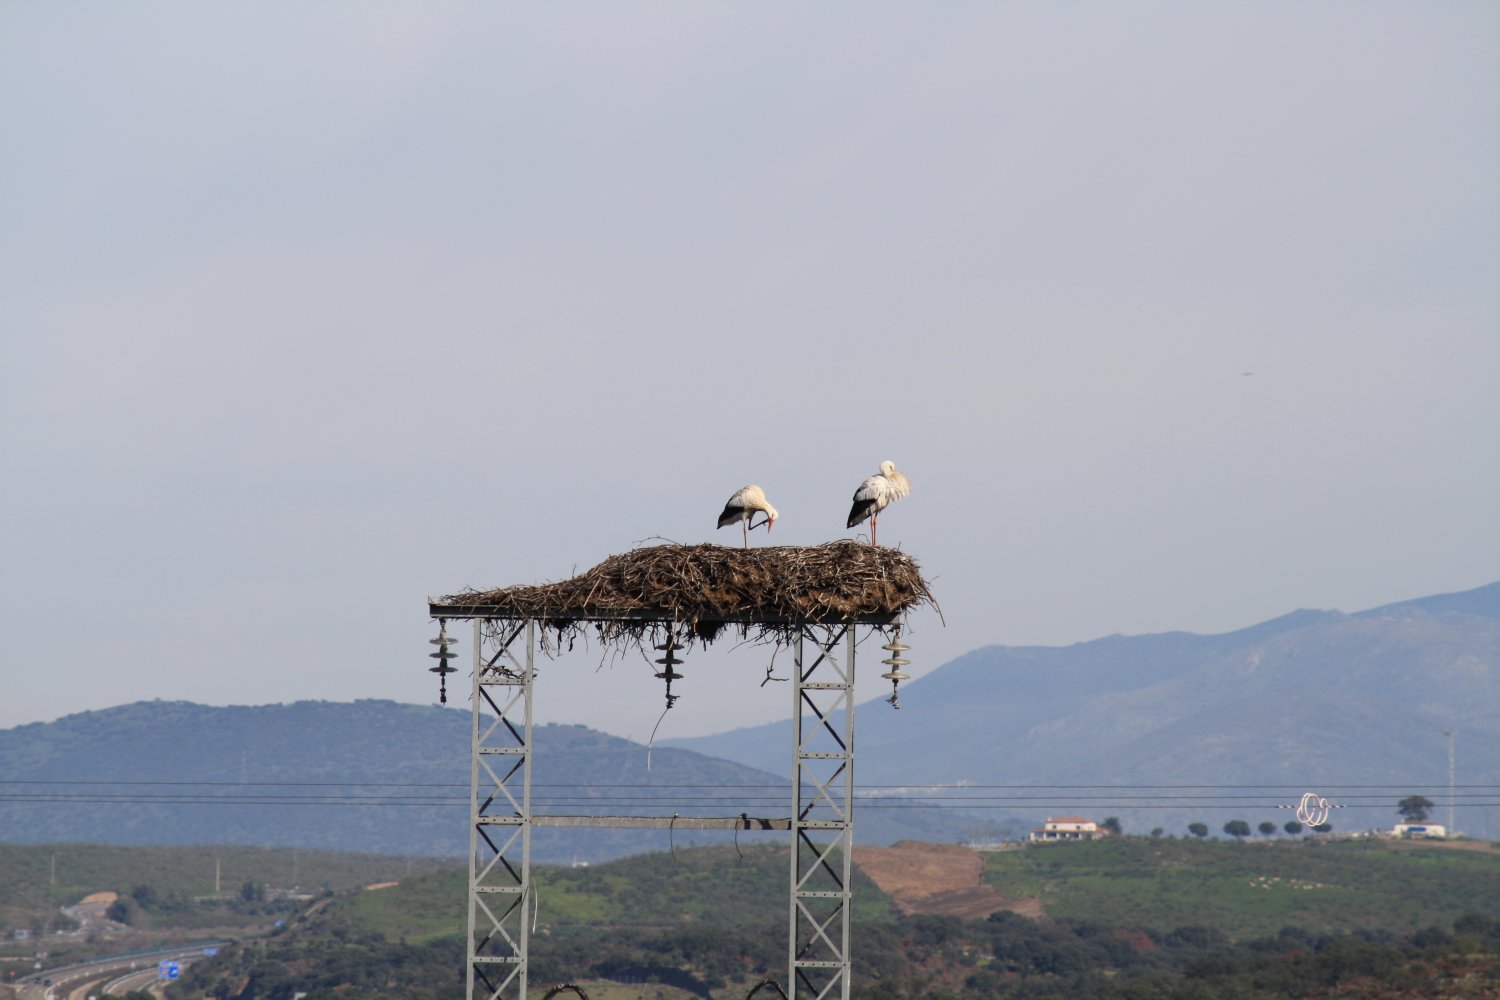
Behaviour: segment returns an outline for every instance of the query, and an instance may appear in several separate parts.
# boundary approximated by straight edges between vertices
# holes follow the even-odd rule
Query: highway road
[[[106,985],[112,993],[147,988],[158,982],[158,964],[165,960],[177,960],[184,966],[203,956],[203,949],[213,944],[201,944],[188,948],[165,949],[36,972],[24,981],[15,984],[17,1000],[83,1000],[103,992]],[[122,988],[119,982],[131,983]]]
[[[88,1000],[88,996],[94,996],[104,993],[119,995],[138,990],[147,990],[159,997],[164,996],[164,983],[159,977],[159,970],[155,967],[112,977],[101,985],[97,984],[71,993],[68,1000]],[[181,965],[185,968],[190,960],[182,960]]]

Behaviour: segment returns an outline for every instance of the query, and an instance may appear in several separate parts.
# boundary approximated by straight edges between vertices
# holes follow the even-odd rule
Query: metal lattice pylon
[[[793,757],[789,943],[789,982],[792,998],[850,997],[850,915],[853,833],[854,778],[853,771],[855,628],[802,626],[795,644]]]
[[[470,869],[468,901],[466,997],[493,1000],[510,995],[526,997],[530,915],[533,905],[530,857],[532,822],[532,701],[535,649],[535,622],[490,623],[475,620],[471,766]]]
[[[535,902],[531,872],[531,834],[535,826],[665,828],[787,830],[791,831],[787,992],[792,1000],[848,1000],[851,992],[850,944],[854,787],[854,670],[858,627],[885,623],[798,624],[794,644],[792,815],[786,819],[738,817],[537,816],[532,810],[533,696],[539,623],[535,620],[485,616],[472,607],[433,608],[441,622],[458,616],[474,620],[469,885],[466,948],[466,1000],[525,1000],[528,995],[528,952]]]

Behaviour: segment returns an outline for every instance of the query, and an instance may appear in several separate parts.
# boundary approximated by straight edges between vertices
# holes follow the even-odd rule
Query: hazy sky
[[[910,475],[914,493],[883,518],[881,539],[914,555],[932,579],[948,623],[918,615],[911,643],[918,673],[985,643],[1073,643],[1113,632],[1228,631],[1303,606],[1348,610],[1500,580],[1500,5],[1491,2],[1327,3],[396,4],[4,4],[0,10],[0,621],[4,634],[0,727],[158,696],[220,704],[365,697],[433,701],[426,595],[562,578],[649,538],[739,543],[713,521],[730,492],[760,482],[783,514],[771,541],[794,545],[842,538],[850,493],[886,457]],[[544,674],[537,715],[645,738],[662,700],[639,659],[598,670],[598,653]],[[787,715],[785,686],[758,688],[763,654],[689,653],[684,698],[662,733],[679,737]]]

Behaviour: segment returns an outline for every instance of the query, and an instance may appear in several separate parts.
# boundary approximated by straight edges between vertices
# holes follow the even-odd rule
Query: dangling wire
[[[648,743],[647,766],[648,773],[651,770],[655,736],[659,727],[665,716],[672,706],[670,701],[659,717],[651,733]]]
[[[571,991],[584,1000],[589,1000],[588,996],[580,987],[575,984],[569,983],[562,983],[552,988],[544,995],[543,1000],[551,1000],[560,993],[566,991]]]
[[[684,675],[677,672],[674,668],[685,662],[676,656],[676,652],[679,648],[671,626],[668,626],[665,640],[662,644],[655,646],[656,650],[663,652],[664,656],[655,661],[662,669],[654,675],[659,679],[664,680],[666,704],[663,712],[653,729],[648,744],[648,752],[647,769],[651,770],[651,760],[655,735],[667,712],[673,707],[681,695],[672,695],[671,687],[673,680],[682,680]]]

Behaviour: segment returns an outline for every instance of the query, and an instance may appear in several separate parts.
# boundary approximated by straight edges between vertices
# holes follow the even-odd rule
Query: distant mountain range
[[[0,730],[0,841],[179,845],[229,843],[386,853],[462,855],[467,849],[471,718],[468,711],[363,699],[353,703],[316,702],[224,708],[158,700],[71,715],[54,722]],[[539,813],[788,816],[790,809],[787,779],[690,751],[657,747],[647,768],[646,747],[579,726],[546,725],[535,729],[534,808]],[[733,840],[728,833],[537,829],[532,854],[543,861],[592,860],[637,852]],[[946,840],[960,836],[964,819],[947,814],[874,811],[860,822],[861,841],[880,844],[911,837]]]
[[[979,835],[1022,836],[1049,815],[1118,816],[1129,833],[1160,827],[1180,835],[1188,822],[1204,821],[1216,832],[1229,819],[1283,823],[1303,790],[1349,807],[1332,815],[1336,830],[1391,826],[1399,798],[1421,793],[1438,805],[1431,819],[1446,819],[1448,730],[1456,734],[1457,827],[1475,836],[1500,836],[1500,593],[1500,582],[1468,592],[1424,598],[1353,614],[1303,610],[1229,634],[1114,636],[1066,647],[986,647],[966,654],[903,688],[899,713],[877,699],[857,709],[857,773],[860,786],[965,786],[936,794],[960,797],[970,811],[860,807],[856,841],[879,845],[905,838],[952,841]],[[159,844],[234,843],[391,853],[461,854],[466,850],[470,736],[468,711],[373,701],[220,708],[156,700],[0,731],[0,841]],[[644,746],[577,726],[538,726],[535,772],[537,811],[786,816],[789,723],[658,743],[648,772]],[[534,854],[541,859],[597,858],[728,839],[724,834],[538,830]]]
[[[1454,731],[1457,786],[1456,794],[1456,826],[1475,835],[1500,837],[1500,582],[1470,591],[1397,603],[1356,614],[1301,610],[1238,632],[1207,636],[1184,633],[1110,637],[1066,647],[987,647],[968,653],[903,687],[899,713],[876,700],[858,707],[858,773],[861,784],[1100,785],[1118,788],[989,789],[997,817],[1024,807],[1034,823],[1051,814],[1118,815],[1131,833],[1161,827],[1180,834],[1188,822],[1202,820],[1215,832],[1230,818],[1282,823],[1292,815],[1270,806],[1296,802],[1303,789],[1349,807],[1332,815],[1336,830],[1392,826],[1398,799],[1416,792],[1439,804],[1430,819],[1446,820],[1448,742],[1444,732]],[[784,774],[789,725],[782,723],[665,743]]]

